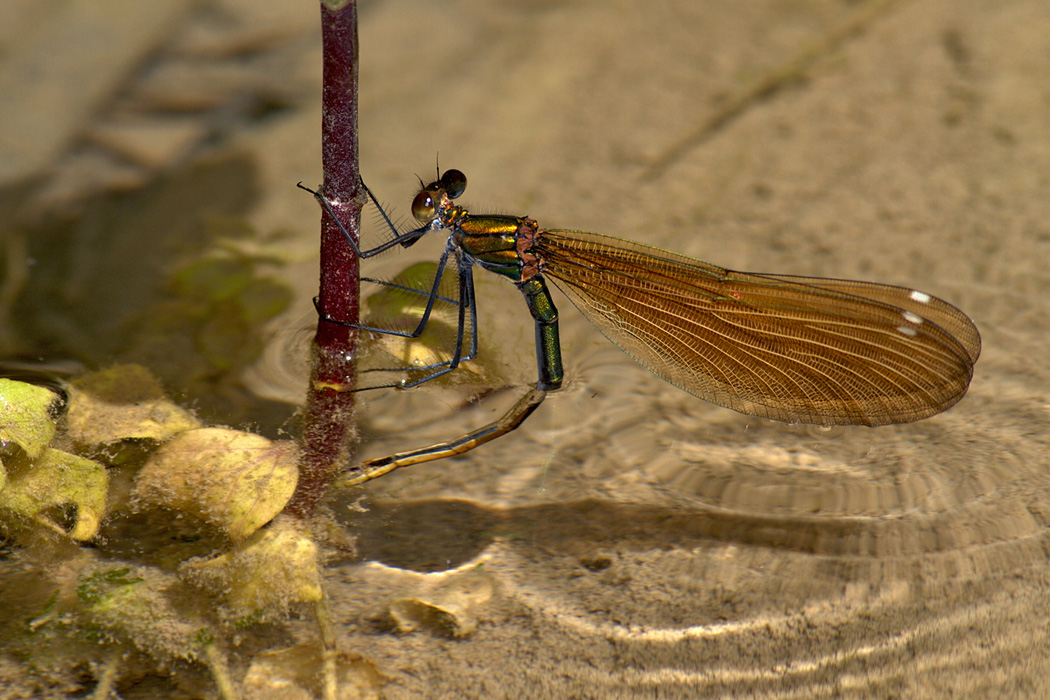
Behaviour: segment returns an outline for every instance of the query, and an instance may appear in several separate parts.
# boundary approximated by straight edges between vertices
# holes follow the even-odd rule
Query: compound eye
[[[450,199],[458,198],[465,190],[467,182],[465,174],[459,170],[451,169],[444,172],[439,181],[440,186],[443,188]]]
[[[436,215],[436,208],[433,197],[431,192],[424,190],[417,194],[412,204],[411,210],[414,217],[421,222],[428,222],[434,219]]]

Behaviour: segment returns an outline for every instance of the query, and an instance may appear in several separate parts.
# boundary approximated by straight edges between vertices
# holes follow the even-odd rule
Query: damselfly
[[[354,468],[343,484],[358,484],[399,467],[461,453],[515,429],[563,379],[557,311],[546,281],[549,277],[595,327],[642,366],[684,391],[738,412],[793,423],[872,426],[917,421],[948,409],[965,395],[982,345],[975,325],[964,313],[940,299],[914,289],[859,281],[736,272],[646,245],[594,233],[543,228],[529,217],[472,214],[454,203],[467,187],[465,174],[451,169],[419,191],[411,208],[420,227],[400,234],[383,212],[383,216],[395,237],[380,246],[364,251],[346,234],[358,255],[366,259],[398,245],[408,247],[430,231],[447,231],[446,244],[417,326],[412,332],[373,328],[322,315],[328,322],[415,338],[424,331],[437,300],[454,303],[459,310],[456,342],[450,358],[414,369],[423,376],[388,386],[414,386],[449,372],[475,357],[478,345],[473,270],[476,265],[506,278],[518,287],[535,322],[538,384],[499,420],[454,440],[370,461]],[[440,297],[438,288],[451,258],[458,278],[458,299]],[[321,194],[310,190],[330,214],[331,209]]]

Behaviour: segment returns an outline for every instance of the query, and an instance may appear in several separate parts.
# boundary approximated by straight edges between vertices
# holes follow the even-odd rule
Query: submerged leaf
[[[325,696],[321,681],[325,676],[325,659],[316,645],[302,645],[279,650],[263,652],[255,657],[243,681],[243,686],[247,694],[255,700],[307,700]],[[338,653],[334,659],[337,693],[334,697],[338,700],[377,700],[381,697],[380,690],[387,680],[370,661],[347,653]]]
[[[418,596],[397,599],[391,602],[389,612],[399,630],[403,632],[422,630],[436,636],[452,638],[460,638],[468,636],[474,632],[477,626],[477,609],[488,601],[493,593],[493,584],[489,576],[479,570],[470,570],[463,572],[427,574],[422,576],[425,582],[436,581],[425,587],[430,589]]]
[[[84,376],[75,381],[70,391],[70,401],[67,418],[69,436],[79,443],[89,445],[107,444],[128,439],[142,438],[164,440],[178,433],[200,427],[199,421],[191,414],[167,398],[158,380],[144,367],[132,364],[119,366]]]
[[[283,518],[274,522],[270,527],[260,530],[230,551],[211,559],[189,561],[180,568],[180,575],[195,585],[213,592],[219,592],[237,615],[249,615],[261,610],[270,612],[283,611],[291,605],[301,603],[314,603],[322,599],[323,593],[316,543],[298,528],[296,522],[289,518]]]
[[[243,291],[252,280],[253,266],[249,259],[210,256],[196,260],[172,274],[172,285],[178,295],[198,297],[207,302],[223,301],[235,297]]]
[[[174,575],[152,567],[100,561],[84,570],[78,579],[76,593],[83,605],[78,612],[101,641],[128,642],[153,658],[166,663],[177,659],[192,660],[200,658],[203,644],[208,644],[211,636],[204,621],[184,606],[176,607],[174,601],[178,599],[169,592],[180,584]]]
[[[38,457],[54,435],[55,431],[54,421],[50,414],[50,407],[57,397],[54,393],[45,388],[31,384],[0,378],[0,441],[15,443],[31,457]]]
[[[283,312],[291,303],[293,296],[292,290],[286,285],[269,278],[258,278],[252,280],[240,295],[240,301],[246,321],[253,327],[265,322]]]
[[[259,330],[265,322],[282,312],[291,302],[294,293],[287,285],[275,279],[259,274],[259,260],[254,257],[227,250],[197,260],[177,271],[172,278],[173,289],[180,298],[179,313],[187,316],[195,328],[193,335],[199,350],[212,367],[225,371],[248,365],[257,358],[264,344]]]
[[[0,493],[0,507],[4,508],[82,541],[93,537],[105,512],[109,478],[104,467],[93,461],[47,447],[36,460],[20,454],[8,461],[9,477],[7,485]]]
[[[292,442],[276,443],[258,435],[229,429],[205,428],[180,433],[163,445],[149,460],[136,477],[132,492],[132,502],[138,510],[158,507],[197,517],[221,529],[234,541],[243,540],[279,513],[293,493],[298,479],[297,449]]]

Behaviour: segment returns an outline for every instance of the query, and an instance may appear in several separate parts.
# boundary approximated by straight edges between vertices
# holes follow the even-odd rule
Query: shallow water
[[[340,647],[371,659],[389,679],[383,697],[816,697],[1038,696],[1046,692],[1050,386],[1045,357],[1050,250],[1048,93],[1050,9],[1036,0],[995,7],[981,3],[681,3],[661,9],[621,3],[487,3],[376,3],[362,7],[362,168],[373,191],[396,212],[407,213],[417,174],[427,179],[435,161],[465,171],[470,181],[463,203],[474,211],[529,214],[545,226],[588,229],[664,247],[737,269],[875,280],[919,288],[958,305],[975,319],[985,343],[969,395],[948,413],[911,425],[823,430],[750,418],[706,404],[660,381],[617,352],[559,295],[568,380],[519,431],[459,458],[408,468],[333,499],[333,510],[356,537],[360,559],[331,566],[327,581]],[[278,242],[294,262],[278,270],[296,290],[295,306],[274,327],[279,351],[308,312],[317,274],[310,252],[318,213],[293,182],[318,180],[315,27],[244,12],[214,26],[185,9],[186,43],[222,36],[263,37],[242,76],[249,97],[278,92],[285,108],[214,131],[219,147],[247,154],[261,195],[246,215],[262,236],[290,229]],[[491,343],[511,388],[473,402],[466,387],[364,396],[362,459],[444,439],[494,419],[535,376],[531,320],[517,290],[499,280],[478,281],[482,339]],[[768,75],[781,75],[780,84],[693,140],[689,136]],[[441,250],[437,241],[381,263],[396,269]]]

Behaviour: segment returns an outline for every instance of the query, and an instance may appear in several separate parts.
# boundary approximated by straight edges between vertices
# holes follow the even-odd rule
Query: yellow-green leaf
[[[0,379],[0,441],[15,443],[31,457],[37,457],[54,436],[55,430],[54,421],[49,412],[51,404],[55,401],[56,395],[48,389],[35,385],[8,379]]]
[[[211,559],[189,561],[180,568],[179,575],[195,585],[214,592],[221,592],[227,603],[236,613],[246,615],[261,610],[277,613],[286,610],[289,605],[319,602],[323,596],[316,542],[298,528],[298,523],[290,518],[282,516],[267,528],[258,531],[230,551]]]
[[[196,517],[221,529],[234,541],[243,540],[279,513],[294,491],[298,479],[297,450],[292,442],[272,442],[261,436],[229,429],[205,428],[180,433],[160,447],[137,475],[132,493],[132,501],[137,510],[160,507]]]
[[[146,369],[138,365],[122,365],[84,376],[75,381],[70,390],[70,403],[67,414],[68,434],[78,443],[86,445],[106,444],[128,439],[141,438],[164,440],[180,432],[200,427],[199,421],[191,414],[167,398],[158,380]]]
[[[78,540],[86,540],[95,535],[105,511],[109,477],[104,467],[93,461],[47,447],[37,459],[31,459],[23,453],[7,461],[9,482],[0,494],[0,507],[67,534]],[[71,525],[62,521],[67,517],[73,517]]]

